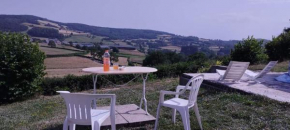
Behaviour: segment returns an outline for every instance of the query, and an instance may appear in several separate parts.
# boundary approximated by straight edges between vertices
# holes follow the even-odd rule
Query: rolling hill
[[[98,36],[107,37],[111,39],[136,39],[140,38],[149,39],[154,39],[159,35],[165,34],[170,35],[174,35],[169,33],[160,31],[149,30],[137,29],[131,29],[113,28],[93,26],[84,24],[76,23],[64,23],[51,20],[44,18],[39,17],[30,15],[0,15],[0,31],[9,32],[28,32],[29,35],[33,36],[42,37],[40,36],[47,37],[48,34],[44,34],[46,32],[51,33],[53,34],[49,34],[50,38],[58,38],[62,36],[57,35],[54,30],[58,30],[59,33],[63,35],[79,34],[80,35],[87,35],[89,34]],[[38,33],[43,32],[45,32],[41,34]]]

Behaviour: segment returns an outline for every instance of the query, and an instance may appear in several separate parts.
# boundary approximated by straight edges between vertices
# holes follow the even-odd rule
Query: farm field
[[[125,57],[130,58],[131,61],[134,62],[141,63],[142,65],[142,63],[145,58],[145,54],[136,50],[129,50],[119,49],[119,53],[116,54],[121,57]]]
[[[68,49],[78,51],[84,51],[79,49],[78,49],[74,47],[65,45],[57,44],[56,45],[56,49]],[[40,47],[49,47],[47,43],[38,43]]]
[[[62,55],[69,54],[80,53],[80,51],[76,51],[63,49],[57,48],[53,48],[40,46],[40,50],[42,51],[47,55]]]
[[[70,41],[75,42],[97,42],[95,43],[102,41],[100,40],[104,37],[96,36],[94,37],[96,38],[90,38],[85,35],[73,35],[73,36],[66,38],[65,41],[70,42]]]
[[[129,59],[133,62],[136,62],[142,64],[142,63],[145,58],[145,56],[129,55],[131,54],[129,54],[118,53],[116,54],[120,57],[124,57],[131,58]]]
[[[181,51],[181,47],[175,46],[163,46],[165,47],[161,47],[159,48],[164,49],[174,51],[180,52]]]
[[[100,63],[98,63],[86,58],[74,56],[71,57],[60,57],[50,58],[46,58],[44,62],[46,67],[46,71],[45,72],[47,73],[46,77],[61,77],[65,76],[69,74],[78,75],[86,75],[87,73],[80,72],[82,68],[91,67],[100,67],[103,65]]]
[[[145,54],[136,50],[129,50],[119,49],[119,53],[131,55],[141,56],[145,56]]]
[[[123,40],[111,40],[115,43],[123,46],[129,45],[127,43],[122,41]]]

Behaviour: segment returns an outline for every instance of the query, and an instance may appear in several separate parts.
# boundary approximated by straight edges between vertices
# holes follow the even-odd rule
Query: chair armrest
[[[110,116],[113,117],[114,116],[115,118],[115,109],[116,99],[116,95],[114,94],[90,94],[92,95],[94,99],[102,99],[109,98],[111,100],[110,105]]]
[[[161,103],[165,102],[164,101],[164,96],[167,95],[179,95],[180,93],[181,92],[177,92],[167,91],[161,90],[160,93],[160,98],[159,96],[160,102]]]
[[[176,88],[176,92],[180,92],[180,90],[182,90],[186,88],[186,86],[180,85],[179,84]],[[179,94],[176,94],[175,97],[178,98],[179,96]],[[187,90],[191,89],[189,88],[188,86]]]

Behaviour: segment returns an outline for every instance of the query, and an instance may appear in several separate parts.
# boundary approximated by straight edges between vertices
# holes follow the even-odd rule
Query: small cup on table
[[[118,63],[113,63],[113,70],[118,70],[119,68],[119,67]]]

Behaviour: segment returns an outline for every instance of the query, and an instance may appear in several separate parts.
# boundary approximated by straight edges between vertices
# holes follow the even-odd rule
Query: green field
[[[83,53],[81,51],[77,51],[65,49],[56,48],[52,48],[48,47],[40,46],[40,50],[44,52],[45,52],[46,55],[66,55],[78,53]]]
[[[145,60],[145,56],[132,55],[128,54],[121,53],[117,53],[117,56],[121,57],[125,57],[129,58],[130,56],[130,60],[133,62],[141,63],[142,65],[144,58]]]
[[[84,35],[74,35],[70,37],[65,39],[65,41],[70,42],[70,41],[75,42],[96,42],[96,43],[100,42],[103,37],[97,36],[94,37],[96,38],[90,38]]]

